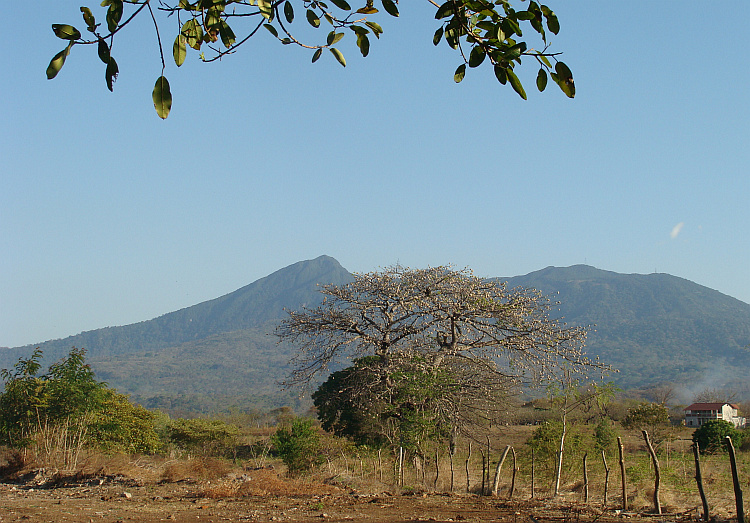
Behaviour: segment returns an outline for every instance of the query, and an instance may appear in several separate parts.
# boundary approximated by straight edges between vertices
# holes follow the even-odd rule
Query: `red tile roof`
[[[729,404],[732,408],[737,409],[737,405],[724,402],[720,403],[695,403],[688,406],[683,410],[720,410],[725,405]]]

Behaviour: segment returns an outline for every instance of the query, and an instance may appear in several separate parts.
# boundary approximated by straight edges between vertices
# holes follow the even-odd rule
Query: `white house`
[[[738,428],[745,428],[746,419],[739,416],[737,405],[726,403],[694,403],[685,408],[685,425],[689,427],[701,427],[706,421],[713,420],[724,420],[729,422]]]

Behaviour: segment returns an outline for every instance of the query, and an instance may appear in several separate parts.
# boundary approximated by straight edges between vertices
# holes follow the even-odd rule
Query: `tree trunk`
[[[500,474],[501,468],[504,462],[511,447],[510,445],[506,445],[502,456],[497,465],[492,486],[492,495],[497,496],[499,485]]]
[[[744,514],[743,497],[738,474],[736,461],[735,450],[730,437],[726,435],[725,442],[729,455],[732,473],[733,484],[734,486],[737,515],[737,523],[744,523]]]
[[[622,510],[627,511],[626,476],[625,466],[624,459],[624,449],[621,437],[618,437],[617,440],[618,444],[619,456],[619,462],[621,474],[622,498]]]
[[[695,478],[701,499],[703,510],[703,518],[704,522],[709,522],[709,508],[703,485],[703,482],[699,454],[699,447],[698,443],[693,443],[693,449],[695,465]]]
[[[511,447],[511,449],[513,460],[513,470],[509,495],[509,499],[512,499],[514,493],[515,487],[515,483],[517,470],[517,460],[515,448]]]
[[[435,450],[435,464],[436,472],[433,486],[433,490],[437,492],[437,488],[439,477],[440,472],[439,461],[439,454],[437,448]]]
[[[450,474],[450,493],[452,494],[454,491],[454,482],[455,478],[454,461],[453,459],[454,455],[454,450],[450,448],[449,452]]]
[[[532,445],[531,454],[531,497],[533,500],[535,493],[534,494],[535,481],[535,460],[534,449]]]
[[[642,430],[643,436],[654,466],[655,476],[654,493],[653,497],[654,511],[658,514],[662,514],[659,494],[660,492],[660,484],[661,480],[660,473],[660,468],[658,459],[651,443],[646,430]]]
[[[555,479],[554,495],[555,497],[559,496],[561,478],[563,462],[563,456],[565,439],[567,431],[566,414],[564,411],[562,421],[562,434],[561,434],[559,447],[557,459]]]
[[[466,492],[469,493],[470,491],[470,468],[469,466],[470,460],[472,453],[471,441],[469,441],[468,453],[467,458],[465,463],[466,477]]]
[[[480,490],[482,496],[486,495],[486,491],[487,463],[488,460],[483,450],[479,450],[482,458],[482,475],[481,492]]]

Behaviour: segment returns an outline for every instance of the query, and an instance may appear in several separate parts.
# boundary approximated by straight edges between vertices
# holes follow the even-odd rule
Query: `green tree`
[[[708,420],[700,427],[693,432],[692,441],[698,445],[702,453],[713,453],[719,451],[726,451],[724,440],[726,436],[730,436],[735,447],[741,445],[744,438],[744,433],[740,430],[736,429],[732,423],[724,420]]]
[[[0,395],[0,443],[15,448],[34,450],[41,459],[70,468],[75,467],[81,450],[86,447],[97,447],[106,451],[151,452],[157,448],[156,435],[153,429],[153,416],[141,407],[131,404],[127,397],[116,392],[97,380],[89,365],[85,364],[85,350],[73,348],[67,357],[51,365],[47,373],[40,376],[42,351],[37,348],[28,359],[21,358],[13,369],[0,371],[4,384],[4,390]]]
[[[321,447],[319,434],[312,425],[312,420],[304,418],[297,418],[289,425],[285,425],[278,428],[271,438],[271,442],[275,451],[287,466],[290,475],[297,475],[302,472],[309,470],[322,463],[323,458],[320,452]]]
[[[595,450],[600,451],[607,451],[612,448],[617,438],[617,432],[614,428],[611,420],[606,417],[602,417],[597,424],[594,429],[593,437]]]
[[[160,2],[156,9],[150,0],[104,0],[101,5],[107,10],[99,23],[89,7],[80,7],[87,35],[69,24],[52,24],[54,35],[66,42],[66,47],[54,56],[47,69],[47,78],[52,79],[59,73],[74,45],[95,46],[100,60],[104,63],[106,87],[111,91],[120,71],[112,53],[114,39],[135,17],[149,15],[154,27],[162,67],[152,94],[157,114],[165,119],[171,110],[172,98],[169,83],[164,75],[166,67],[165,53],[161,38],[168,22],[173,36],[172,57],[178,68],[187,58],[189,48],[196,51],[203,62],[212,62],[234,52],[263,28],[282,44],[296,46],[312,51],[312,61],[316,62],[327,48],[338,63],[346,65],[344,55],[337,44],[349,34],[363,57],[369,55],[371,36],[380,37],[384,30],[377,22],[379,11],[373,0],[366,0],[362,7],[353,7],[345,0],[331,0],[331,5],[320,1],[280,0],[182,0],[171,4]],[[468,69],[489,63],[501,85],[509,84],[524,100],[527,95],[514,70],[523,57],[530,57],[539,68],[536,81],[537,90],[544,91],[550,77],[570,99],[576,94],[571,70],[559,58],[559,53],[549,51],[548,35],[560,32],[559,19],[549,7],[531,0],[526,7],[522,1],[449,0],[441,5],[429,0],[436,8],[434,15],[438,25],[432,40],[436,46],[443,41],[460,55],[460,63],[454,74],[454,81],[461,82]],[[398,0],[379,0],[379,5],[391,17],[399,17]],[[538,44],[528,43],[522,34],[529,29],[538,36]],[[292,23],[302,19],[307,30],[292,29]]]
[[[669,438],[673,432],[669,417],[669,409],[666,405],[657,403],[642,403],[629,409],[627,414],[621,423],[625,429],[645,430],[650,434],[652,442],[657,445]]]
[[[378,355],[357,359],[354,365],[330,375],[312,396],[323,428],[339,436],[350,438],[357,443],[378,446],[386,444],[399,445],[423,454],[425,444],[436,439],[450,439],[456,426],[464,427],[468,419],[465,414],[458,411],[467,399],[459,397],[465,393],[457,374],[446,365],[447,359],[438,369],[427,366],[422,358],[414,357],[397,365],[384,365]],[[505,398],[495,398],[501,403]]]

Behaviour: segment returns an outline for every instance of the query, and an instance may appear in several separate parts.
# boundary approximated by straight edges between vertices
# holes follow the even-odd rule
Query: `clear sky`
[[[145,17],[117,39],[113,51],[121,72],[112,94],[105,87],[103,67],[93,48],[74,48],[58,78],[46,80],[47,63],[64,45],[50,30],[51,23],[71,23],[83,29],[77,3],[37,0],[33,9],[21,1],[7,4],[4,16],[23,27],[0,56],[0,327],[0,347],[30,344],[94,329],[140,321],[223,295],[294,262],[328,253],[350,271],[371,271],[397,262],[412,268],[451,263],[485,276],[515,276],[550,266],[585,264],[622,273],[669,272],[750,303],[750,101],[750,69],[748,65],[750,2],[739,0],[717,3],[646,1],[617,2],[549,0],[562,25],[552,44],[574,72],[578,96],[570,101],[553,85],[540,95],[533,86],[537,68],[528,59],[519,71],[529,94],[528,102],[497,82],[489,66],[470,71],[458,86],[451,78],[460,58],[444,44],[433,48],[434,10],[425,0],[401,2],[401,18],[376,17],[386,31],[363,59],[349,34],[339,45],[349,63],[343,69],[328,52],[314,65],[309,51],[280,44],[264,31],[224,63],[201,64],[193,52],[179,70],[170,62],[166,71],[175,99],[171,116],[164,122],[155,115],[150,92],[161,69],[155,37]],[[175,32],[165,26],[162,35],[168,55]],[[102,19],[97,1],[89,6]]]

